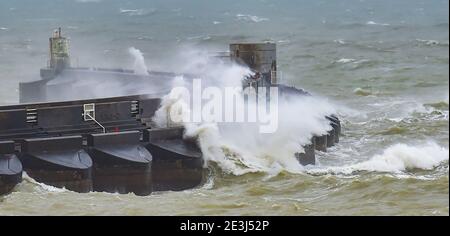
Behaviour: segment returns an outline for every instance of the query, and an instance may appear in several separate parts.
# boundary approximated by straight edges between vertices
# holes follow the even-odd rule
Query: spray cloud
[[[143,54],[140,50],[133,47],[130,47],[128,51],[134,58],[134,65],[133,67],[135,74],[142,75],[148,75],[148,69],[145,63],[145,60]]]
[[[162,99],[162,103],[153,120],[158,125],[162,127],[173,125],[182,125],[186,128],[185,137],[196,137],[206,163],[211,162],[217,163],[223,171],[236,175],[240,175],[250,172],[263,172],[275,174],[281,171],[302,172],[303,168],[295,157],[295,153],[304,151],[302,146],[310,144],[312,136],[325,134],[331,127],[325,117],[335,112],[332,106],[326,101],[322,99],[308,96],[284,98],[280,97],[277,105],[278,125],[276,131],[264,133],[260,131],[261,122],[229,122],[193,121],[186,118],[200,111],[193,111],[191,106],[192,98],[179,86],[186,86],[188,91],[192,81],[179,76],[175,81],[174,89]],[[240,87],[241,91],[233,98],[235,107],[246,107],[245,93],[242,89],[242,79],[251,72],[248,68],[232,63],[226,63],[218,59],[209,57],[201,51],[189,50],[180,58],[186,57],[187,53],[189,58],[184,65],[184,69],[193,73],[202,80],[203,85],[211,86],[222,89],[224,95],[226,88],[234,87]],[[246,102],[256,104],[256,111],[265,109],[266,104],[249,98]],[[235,117],[243,114],[234,114]]]

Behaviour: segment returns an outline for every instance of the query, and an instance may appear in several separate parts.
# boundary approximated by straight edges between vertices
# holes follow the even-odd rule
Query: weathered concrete
[[[0,195],[6,194],[12,191],[15,186],[22,181],[22,165],[17,157],[14,153],[14,142],[10,141],[0,142]]]
[[[144,130],[144,140],[147,144],[146,147],[152,154],[154,158],[152,170],[153,172],[154,191],[177,190],[182,190],[192,188],[201,184],[204,179],[204,174],[202,154],[200,150],[195,143],[193,143],[182,139],[183,131],[183,127],[178,127],[174,128],[154,129]]]
[[[315,149],[319,151],[326,152],[327,150],[327,135],[322,135],[320,136],[315,136]]]
[[[315,153],[316,139],[314,136],[311,140],[311,143],[303,147],[305,151],[304,153],[296,153],[296,157],[300,163],[300,164],[304,166],[307,165],[314,165],[316,160],[315,157]]]
[[[37,181],[45,184],[78,192],[88,192],[92,190],[92,161],[89,155],[82,149],[82,136],[69,136],[67,137],[39,138],[23,140],[20,158],[25,170],[29,176]]]

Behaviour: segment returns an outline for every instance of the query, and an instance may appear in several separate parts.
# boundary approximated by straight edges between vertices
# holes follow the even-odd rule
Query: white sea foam
[[[260,22],[266,21],[270,20],[268,18],[264,18],[252,15],[244,14],[237,14],[236,17],[237,19],[242,21],[253,22],[257,23]]]
[[[26,172],[23,172],[22,177],[24,181],[28,181],[28,182],[33,184],[37,186],[43,190],[47,192],[53,192],[57,193],[69,191],[67,189],[63,188],[58,188],[53,186],[47,185],[43,183],[38,182],[29,176],[28,176]]]
[[[344,45],[345,44],[347,43],[342,39],[337,39],[333,41],[335,42],[335,43]]]
[[[289,44],[292,42],[289,40],[278,40],[277,43],[280,44]]]
[[[4,30],[5,31],[9,29],[5,27],[4,27],[0,27],[0,30]]]
[[[215,25],[220,24],[223,22],[217,21],[213,21],[214,26]]]
[[[422,43],[426,45],[431,45],[429,46],[434,45],[439,45],[440,43],[439,41],[435,40],[428,40],[420,39],[416,39],[416,41]]]
[[[339,63],[344,63],[342,64],[349,63],[357,61],[355,60],[357,59],[347,58],[342,58],[337,60],[334,62]]]
[[[375,25],[384,26],[388,26],[391,24],[383,23],[378,23],[373,21],[369,21],[365,23],[368,25]]]
[[[311,137],[315,134],[324,134],[330,127],[324,116],[332,110],[331,106],[325,101],[315,98],[307,97],[293,101],[280,101],[278,109],[280,118],[277,131],[270,134],[259,134],[256,125],[246,123],[240,124],[221,125],[213,124],[190,124],[186,125],[187,135],[198,137],[201,149],[207,161],[212,161],[217,163],[226,171],[238,175],[243,173],[259,171],[275,174],[283,170],[295,173],[302,172],[303,168],[295,157],[295,153],[304,151],[302,145],[309,144]],[[297,118],[301,113],[301,119]]]
[[[370,65],[372,61],[367,59],[359,59],[359,60],[351,58],[343,58],[336,60],[332,63],[348,64],[350,63],[354,65],[356,66],[354,67],[360,67],[366,65]]]
[[[210,40],[211,38],[211,36],[207,35],[200,35],[196,36],[193,36],[185,38],[188,40],[200,40],[198,39],[203,40]]]
[[[154,9],[150,10],[140,9],[124,9],[120,8],[119,11],[121,14],[125,14],[131,16],[140,16],[145,15],[147,14],[155,11]]]
[[[425,145],[414,146],[403,144],[396,144],[386,149],[382,154],[376,155],[367,161],[351,166],[352,169],[361,170],[383,172],[398,172],[415,169],[429,170],[434,168],[444,161],[449,160],[449,154],[448,149],[441,147],[435,143],[431,143],[423,144]]]
[[[400,173],[416,169],[430,170],[440,165],[441,163],[449,160],[449,152],[448,148],[442,147],[433,142],[427,142],[427,143],[420,145],[395,144],[384,150],[383,153],[375,155],[371,158],[369,160],[354,164],[340,167],[313,167],[307,170],[308,173],[315,174],[351,174],[363,171],[373,172],[377,172]]]
[[[129,47],[129,52],[134,58],[134,70],[135,74],[142,75],[148,75],[148,69],[145,63],[145,60],[142,52],[139,50],[133,47],[131,47],[130,49]]]

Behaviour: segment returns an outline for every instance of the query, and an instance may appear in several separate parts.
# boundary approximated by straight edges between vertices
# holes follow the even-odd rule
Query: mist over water
[[[423,1],[419,0],[398,1],[378,0],[311,1],[263,0],[237,1],[166,1],[72,0],[56,1],[7,0],[0,3],[0,104],[18,103],[18,82],[39,79],[39,68],[45,66],[48,59],[48,38],[55,27],[61,26],[71,41],[72,63],[79,66],[133,69],[137,75],[146,75],[149,65],[151,71],[195,72],[213,80],[205,80],[205,85],[230,86],[239,84],[242,75],[248,73],[246,68],[218,63],[209,59],[212,52],[227,51],[229,43],[271,41],[277,43],[278,70],[282,72],[281,82],[306,89],[314,97],[291,102],[280,101],[278,133],[259,136],[254,125],[186,124],[187,136],[197,136],[209,162],[209,180],[204,186],[189,191],[156,193],[147,197],[98,193],[79,194],[51,188],[26,178],[13,193],[0,199],[0,215],[34,214],[81,215],[97,214],[144,215],[183,215],[190,214],[213,215],[333,215],[337,214],[392,215],[449,215],[448,167],[449,125],[448,121],[449,41],[448,0]],[[343,127],[340,143],[325,153],[317,152],[319,165],[301,167],[291,154],[301,150],[301,144],[307,143],[310,135],[323,132],[329,128],[321,116],[336,112],[341,119]],[[162,126],[167,125],[165,109],[155,117]],[[173,79],[174,86],[186,86],[182,77]],[[119,86],[110,85],[109,89],[99,86],[99,90],[115,91]],[[163,106],[170,107],[176,100],[166,99]]]

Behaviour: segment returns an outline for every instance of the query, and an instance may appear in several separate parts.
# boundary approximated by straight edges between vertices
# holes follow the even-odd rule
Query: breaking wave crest
[[[324,117],[332,111],[331,105],[317,98],[305,97],[296,101],[291,101],[279,104],[279,125],[276,132],[267,134],[259,134],[257,125],[249,123],[215,124],[186,124],[186,136],[196,136],[204,156],[205,160],[217,163],[224,171],[235,175],[239,175],[251,172],[263,172],[275,175],[282,171],[287,171],[293,173],[300,173],[304,171],[304,168],[295,157],[295,153],[304,153],[303,145],[310,144],[312,136],[325,134],[331,128]]]
[[[303,172],[303,168],[295,157],[296,152],[304,153],[303,145],[310,144],[313,135],[323,135],[331,128],[325,116],[331,114],[333,110],[330,104],[318,98],[306,97],[285,104],[279,103],[279,122],[277,132],[266,134],[259,133],[258,125],[251,123],[184,123],[186,137],[195,137],[197,140],[206,162],[210,161],[218,164],[225,172],[236,175],[240,175],[251,172],[263,172],[274,174],[284,171],[295,173]],[[167,112],[175,104],[180,105],[179,101],[170,100],[168,95],[163,98],[162,105],[153,119],[160,126],[166,126],[169,114],[186,114],[181,110],[189,108],[186,104],[179,106],[180,111],[172,113]]]
[[[28,182],[37,187],[45,192],[53,192],[57,193],[69,191],[64,188],[59,188],[42,183],[38,182],[29,176],[28,176],[26,172],[23,172],[23,173],[22,177],[24,181]]]
[[[172,120],[182,120],[181,117],[191,114],[189,98],[179,93],[178,89],[174,89],[163,98],[160,107],[153,118],[154,123],[158,126],[163,127],[172,125],[184,125],[186,138],[196,138],[206,163],[211,162],[218,164],[224,172],[236,175],[240,175],[251,172],[261,172],[276,174],[282,171],[287,171],[293,173],[299,173],[305,171],[296,158],[295,153],[305,152],[302,146],[310,144],[313,136],[326,134],[331,127],[325,116],[335,113],[335,109],[328,101],[321,98],[309,96],[303,96],[296,98],[288,98],[278,97],[278,111],[277,130],[272,133],[260,133],[260,122],[222,122],[218,123],[204,122],[197,122],[173,123]],[[203,83],[221,88],[227,87],[226,81],[241,85],[241,80],[250,70],[235,65],[225,66],[209,62],[203,64],[205,70],[197,68],[201,75]],[[236,106],[243,106],[245,97],[241,94],[236,97]],[[179,77],[174,80],[176,84],[174,88],[183,84],[183,78]],[[261,102],[257,105],[259,109],[266,104]]]
[[[335,107],[327,101],[317,97],[309,96],[285,99],[281,96],[278,103],[278,128],[275,133],[264,134],[258,133],[258,123],[232,123],[190,122],[170,124],[169,120],[175,115],[182,117],[191,114],[190,105],[190,100],[174,89],[162,99],[161,106],[156,113],[153,120],[158,126],[163,127],[174,125],[181,125],[185,127],[185,138],[196,138],[206,163],[216,163],[224,172],[235,175],[240,175],[253,172],[264,172],[273,176],[284,171],[293,173],[350,175],[361,172],[379,172],[400,173],[416,169],[429,170],[448,160],[448,148],[444,148],[432,142],[421,145],[396,144],[387,148],[380,154],[374,156],[369,160],[350,165],[336,166],[302,166],[295,157],[295,153],[304,152],[303,146],[310,144],[313,135],[322,135],[332,128],[324,116],[336,113]],[[232,81],[232,84],[240,84],[240,81],[249,71],[236,65],[226,66],[222,64],[219,66],[206,60],[200,60],[202,64],[196,64],[198,75],[209,85],[216,86],[220,88],[229,85],[227,81]],[[174,87],[187,85],[183,77],[179,77],[174,80]],[[243,103],[243,97],[238,97],[235,103],[239,104]],[[167,112],[175,108],[176,112]],[[178,117],[172,120],[183,120]],[[397,129],[391,132],[399,132]]]

